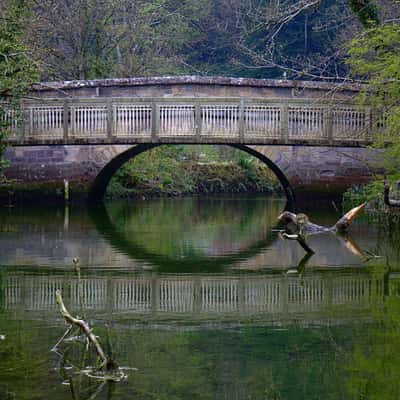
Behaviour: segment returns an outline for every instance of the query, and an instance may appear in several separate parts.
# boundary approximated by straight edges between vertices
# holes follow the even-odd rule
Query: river
[[[55,208],[40,206],[0,209],[0,400],[50,399],[54,400],[125,399],[267,399],[271,400],[328,399],[400,399],[400,231],[398,227],[361,218],[354,223],[347,238],[329,233],[309,237],[309,244],[316,252],[308,258],[298,243],[280,238],[277,218],[285,206],[284,200],[261,197],[216,197],[206,198],[164,199],[111,202],[91,208],[77,207]],[[107,350],[128,375],[119,383],[105,383],[75,372],[94,363],[94,356],[85,350],[85,344],[74,341],[63,342],[57,352],[51,350],[67,328],[54,301],[57,288],[61,290],[65,303],[72,313],[85,316]],[[307,212],[314,222],[331,226],[341,216],[333,210],[323,211],[310,208]]]

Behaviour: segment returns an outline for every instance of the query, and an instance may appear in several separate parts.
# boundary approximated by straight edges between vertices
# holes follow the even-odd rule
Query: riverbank
[[[222,146],[163,146],[139,155],[122,166],[110,181],[106,194],[106,198],[128,198],[179,197],[192,195],[229,194],[236,193],[263,193],[274,194],[281,193],[281,188],[279,182],[273,173],[267,166],[256,159],[240,151]]]
[[[373,220],[381,221],[398,222],[400,218],[400,208],[396,207],[389,207],[384,200],[384,188],[383,179],[379,180],[373,181],[366,185],[362,185],[358,187],[352,187],[345,192],[343,196],[343,209],[348,210],[362,203],[367,203],[365,209],[365,215]],[[398,185],[392,185],[392,189],[396,189],[390,191],[390,198],[396,201],[400,201],[400,193]]]
[[[79,183],[73,182],[69,184],[68,195],[66,199],[65,188],[60,182],[32,182],[28,184],[26,182],[10,181],[1,182],[0,189],[0,206],[29,205],[58,205],[71,202],[84,204],[87,199],[88,185],[84,183]]]
[[[169,197],[178,197],[190,195],[204,195],[226,193],[253,193],[282,194],[281,188],[279,183],[268,168],[260,164],[248,166],[241,165],[231,162],[217,162],[205,164],[191,161],[175,161],[173,167],[165,166],[157,171],[150,171],[134,165],[127,168],[117,173],[110,183],[106,193],[106,198]]]

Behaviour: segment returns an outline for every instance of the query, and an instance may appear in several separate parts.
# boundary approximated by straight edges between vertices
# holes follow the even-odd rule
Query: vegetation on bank
[[[372,128],[377,138],[374,143],[375,148],[381,149],[381,160],[386,172],[387,178],[395,187],[395,192],[399,190],[397,184],[400,180],[400,60],[400,27],[397,20],[379,25],[375,23],[360,36],[352,41],[350,49],[348,62],[357,78],[367,82],[359,97],[360,104],[372,107],[377,114],[381,116],[378,120],[372,121]],[[364,187],[351,188],[345,195],[345,201],[350,205],[364,201],[370,202],[371,208],[376,211],[389,211],[383,202],[383,194],[384,190],[383,177],[377,177],[377,179]]]
[[[143,196],[147,197],[168,196],[178,196],[195,194],[238,193],[248,192],[257,193],[279,193],[280,185],[273,173],[267,166],[243,152],[223,146],[178,146],[168,145],[156,148],[139,155],[121,167],[109,184],[107,192],[107,197],[130,197]]]

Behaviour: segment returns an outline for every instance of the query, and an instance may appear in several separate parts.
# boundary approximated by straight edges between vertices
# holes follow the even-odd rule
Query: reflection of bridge
[[[81,282],[84,307],[95,312],[102,312],[142,314],[146,316],[166,316],[174,314],[184,314],[194,318],[207,318],[229,316],[244,317],[253,316],[272,321],[285,321],[299,317],[307,319],[317,317],[322,319],[327,311],[337,311],[331,317],[344,310],[365,311],[378,299],[382,298],[384,291],[384,281],[368,274],[353,273],[347,274],[322,273],[303,277],[282,275],[212,276],[155,276],[150,275],[106,278],[84,278]],[[56,309],[55,298],[55,289],[62,289],[67,303],[72,310],[79,308],[79,287],[77,279],[71,279],[65,276],[54,277],[10,274],[3,280],[3,307],[7,310],[48,311]]]
[[[331,185],[342,189],[354,182],[367,181],[370,174],[363,162],[363,158],[370,158],[365,150],[356,148],[371,143],[376,118],[369,108],[357,109],[353,99],[360,89],[354,85],[333,85],[315,82],[304,82],[223,78],[181,77],[166,78],[125,79],[75,82],[47,83],[32,88],[32,96],[37,99],[24,102],[22,111],[23,123],[18,127],[11,111],[8,117],[13,123],[8,143],[15,147],[7,153],[12,165],[7,175],[27,182],[69,179],[71,181],[95,183],[91,193],[93,199],[101,197],[110,178],[122,164],[139,153],[161,143],[226,144],[238,146],[264,161],[276,173],[288,196],[293,201],[292,191],[298,187],[309,191],[311,184],[325,189]],[[319,150],[309,148],[293,151],[293,145],[320,146]],[[322,146],[347,148],[336,154]],[[273,150],[266,145],[281,146]],[[300,181],[304,175],[309,182]]]

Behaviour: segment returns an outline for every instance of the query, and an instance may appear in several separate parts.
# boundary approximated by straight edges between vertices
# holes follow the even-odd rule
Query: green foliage
[[[354,186],[345,192],[343,196],[343,204],[345,209],[349,209],[359,205],[364,202],[375,202],[375,207],[380,209],[383,208],[383,181],[377,180],[366,185],[360,186]]]
[[[108,188],[108,195],[112,197],[120,197],[132,195],[145,195],[156,196],[160,195],[175,196],[186,194],[231,192],[277,192],[278,183],[274,175],[267,167],[248,155],[238,151],[232,152],[230,162],[227,153],[223,150],[208,146],[177,146],[169,145],[155,148],[136,157],[121,168],[112,180]],[[241,154],[240,158],[235,158]]]
[[[29,15],[27,5],[24,0],[9,0],[0,6],[0,113],[0,174],[5,165],[5,161],[1,159],[1,155],[4,153],[5,147],[4,139],[10,127],[10,111],[14,116],[18,115],[19,102],[21,98],[28,90],[30,85],[36,78],[36,69],[28,55],[28,51],[23,42],[24,24]]]
[[[351,42],[348,62],[357,78],[368,82],[358,99],[360,103],[371,107],[375,114],[380,117],[373,121],[373,132],[376,136],[374,147],[382,149],[382,161],[390,180],[394,181],[400,178],[400,138],[399,134],[400,124],[400,26],[394,23],[368,29],[362,35]],[[372,183],[359,192],[361,197],[366,200],[370,200],[383,191],[382,183]],[[354,197],[356,191],[352,190],[348,197]]]
[[[138,76],[177,74],[185,71],[182,53],[193,46],[199,35],[198,21],[205,16],[210,8],[211,1],[205,0],[199,2],[188,0],[181,1],[169,0],[139,0],[134,2],[127,0],[74,0],[67,2],[56,0],[45,0],[35,3],[34,11],[37,20],[27,27],[30,42],[35,49],[35,56],[42,64],[42,79],[87,79]]]
[[[255,159],[249,156],[248,156],[242,152],[238,160],[238,165],[242,168],[247,170],[251,170],[254,165]]]
[[[180,148],[175,149],[174,146],[161,146],[138,156],[132,161],[124,165],[117,173],[108,192],[113,192],[115,182],[130,191],[134,191],[135,188],[142,188],[146,194],[162,192],[168,195],[173,195],[186,190],[190,190],[194,183],[187,169],[178,160],[181,154]]]
[[[377,294],[373,306],[373,311],[375,323],[364,331],[364,343],[356,345],[353,351],[353,355],[347,366],[348,378],[347,387],[351,399],[386,400],[397,399],[400,392],[400,382],[398,378],[400,371],[400,354],[398,350],[400,345],[400,310],[399,283],[397,279],[387,282],[389,287],[386,293]],[[386,280],[388,272],[382,264],[374,267],[375,271],[373,277],[382,281]]]
[[[27,90],[30,84],[36,77],[36,69],[29,58],[28,51],[23,42],[24,25],[28,16],[28,9],[25,1],[21,0],[6,1],[5,6],[0,11],[1,13],[0,18],[1,22],[0,29],[0,95],[2,100],[8,100],[19,99]]]
[[[375,25],[379,24],[380,20],[378,12],[378,7],[369,0],[349,0],[349,4],[351,9],[358,17],[361,22],[365,28],[371,27],[371,25]]]
[[[35,51],[34,56],[42,65],[42,80],[84,79],[179,74],[215,75],[266,78],[282,78],[282,65],[289,78],[336,76],[344,76],[347,71],[344,61],[343,36],[347,41],[358,27],[357,16],[351,12],[349,4],[362,21],[377,20],[376,9],[368,0],[282,1],[264,0],[139,0],[134,2],[127,0],[43,0],[34,4],[34,20],[27,25],[28,39]]]
[[[374,146],[385,149],[386,168],[392,173],[400,170],[400,138],[398,134],[400,126],[400,26],[395,24],[390,24],[383,26],[369,29],[360,37],[352,41],[348,61],[352,68],[355,75],[359,78],[369,82],[360,96],[360,103],[372,106],[373,110],[382,117],[373,121],[375,133],[379,133],[384,125],[385,127],[384,133],[378,135],[378,138]],[[387,146],[389,140],[391,144]]]

